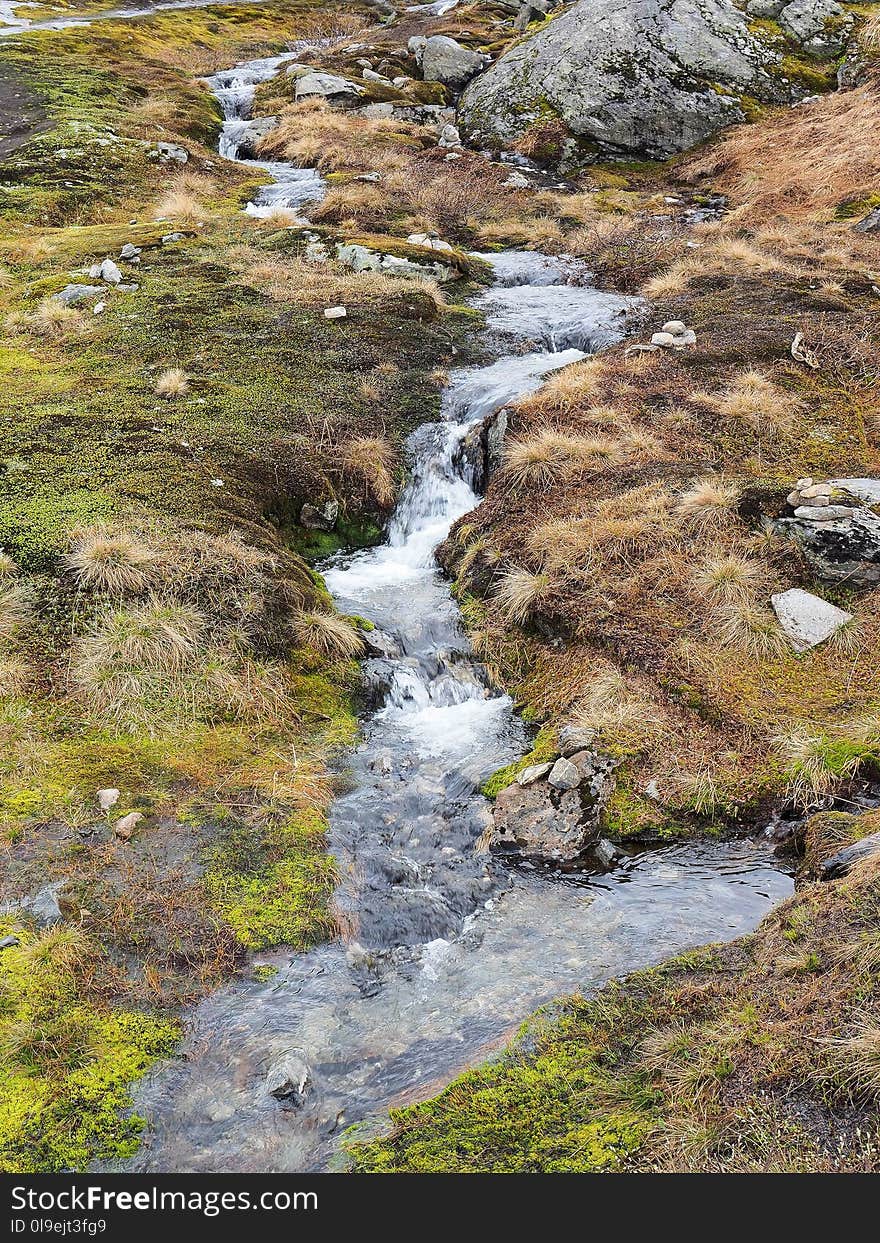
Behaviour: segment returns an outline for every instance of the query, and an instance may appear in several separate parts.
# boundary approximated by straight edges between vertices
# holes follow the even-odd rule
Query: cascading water
[[[631,858],[615,873],[599,878],[497,866],[474,848],[490,818],[478,788],[487,775],[525,750],[527,738],[508,697],[493,690],[470,648],[456,608],[432,554],[455,520],[479,503],[465,438],[486,416],[539,387],[545,375],[621,338],[630,301],[589,287],[578,264],[525,252],[489,256],[496,283],[476,300],[503,357],[486,366],[459,370],[450,377],[439,422],[421,426],[409,439],[410,477],[380,547],[339,557],[322,569],[340,609],[366,617],[375,624],[364,672],[375,708],[363,723],[363,741],[351,760],[351,792],[336,800],[331,816],[330,847],[341,869],[337,905],[352,933],[347,946],[336,942],[302,955],[266,955],[280,970],[267,984],[237,982],[201,1004],[191,1017],[182,1057],[158,1069],[136,1091],[137,1108],[150,1120],[143,1147],[131,1165],[141,1170],[310,1170],[331,1167],[343,1128],[438,1086],[481,1056],[538,1005],[561,993],[584,990],[685,948],[746,932],[792,888],[764,848],[752,842],[672,847]],[[240,66],[212,79],[225,114],[223,154],[235,155],[236,125],[247,120],[256,83],[270,78],[287,56]],[[268,1069],[291,1052],[310,1066],[311,1089],[297,1108],[275,1100],[265,1088]],[[312,175],[282,164],[265,165],[278,180],[254,203],[302,207],[301,186]]]

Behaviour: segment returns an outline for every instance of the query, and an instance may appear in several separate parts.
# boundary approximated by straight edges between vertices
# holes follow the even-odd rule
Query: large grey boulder
[[[245,158],[252,158],[257,155],[260,142],[279,125],[279,118],[275,116],[264,116],[251,119],[241,131],[237,139],[237,156]]]
[[[364,88],[351,80],[330,73],[314,72],[296,78],[295,95],[296,100],[311,97],[325,98],[334,103],[344,103],[356,101],[364,92]]]
[[[421,66],[423,78],[427,82],[439,82],[453,89],[461,89],[484,67],[487,58],[463,46],[453,39],[443,35],[436,35],[428,38],[417,57]]]
[[[575,7],[511,49],[466,88],[459,105],[458,122],[467,139],[485,144],[508,144],[534,123],[561,118],[572,134],[584,140],[586,152],[637,153],[663,159],[695,145],[729,123],[743,119],[742,97],[780,103],[796,97],[797,90],[778,69],[780,54],[749,27],[749,17],[729,0],[582,0]]]

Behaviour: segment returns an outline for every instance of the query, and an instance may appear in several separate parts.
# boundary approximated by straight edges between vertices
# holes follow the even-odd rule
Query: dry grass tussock
[[[202,197],[210,194],[216,190],[216,184],[207,178],[191,174],[182,174],[169,184],[168,188],[158,201],[155,210],[157,219],[167,219],[184,228],[195,228],[207,221],[208,215],[201,201]]]
[[[605,741],[626,746],[628,750],[640,749],[655,740],[663,723],[662,715],[650,701],[629,687],[623,674],[617,668],[608,668],[595,675],[588,684],[585,693],[575,706],[570,719],[578,729],[592,730]]]
[[[145,590],[148,583],[148,571],[155,558],[155,553],[129,533],[124,531],[113,531],[104,527],[96,527],[79,532],[74,538],[72,546],[64,559],[65,567],[81,587],[116,594],[136,594]]]
[[[13,638],[30,619],[33,613],[33,603],[31,593],[27,585],[19,581],[6,578],[0,588],[0,639],[7,640]]]
[[[695,481],[679,498],[676,512],[685,523],[703,529],[724,526],[734,521],[740,493],[738,487],[732,482],[719,477],[705,477]]]
[[[382,437],[359,437],[344,443],[341,453],[344,471],[351,472],[362,484],[369,497],[381,508],[388,508],[393,502],[396,494],[392,472],[396,464],[396,454],[390,442]]]
[[[23,318],[23,325],[28,332],[42,338],[58,340],[68,336],[84,327],[86,321],[82,313],[73,306],[67,306],[54,297],[50,297],[43,300],[35,309]]]
[[[386,222],[389,210],[389,198],[383,190],[372,184],[354,182],[330,189],[321,202],[310,210],[310,218],[317,223],[334,224],[347,229],[380,229]]]
[[[880,145],[876,142],[880,126],[880,97],[875,76],[855,90],[830,93],[806,107],[784,110],[758,125],[735,127],[705,155],[698,157],[689,167],[692,174],[709,173],[717,187],[730,193],[736,202],[747,205],[747,214],[757,222],[779,214],[794,220],[829,220],[842,202],[859,200],[875,192],[880,179]]]
[[[538,489],[548,486],[565,475],[597,464],[614,460],[617,450],[616,442],[606,437],[588,437],[573,435],[546,428],[525,439],[512,439],[505,447],[503,462],[504,480],[515,489]]]
[[[300,101],[285,111],[277,128],[263,139],[259,147],[260,156],[286,158],[300,165],[314,167],[322,171],[358,172],[366,167],[375,168],[377,151],[382,153],[385,168],[403,166],[410,158],[411,148],[406,125],[389,118],[369,118],[332,109],[322,100]]]
[[[820,805],[824,799],[844,782],[856,774],[864,758],[855,749],[848,757],[835,754],[828,736],[808,725],[796,724],[780,732],[774,740],[775,750],[784,762],[788,776],[787,793],[792,802],[805,810]]]
[[[517,408],[526,413],[568,412],[597,397],[600,392],[605,373],[603,361],[599,358],[588,358],[565,367],[549,375],[536,393],[521,400]]]
[[[703,397],[704,402],[723,416],[745,424],[753,431],[758,433],[767,429],[789,430],[796,425],[798,417],[803,411],[803,403],[792,395],[779,389],[770,377],[755,368],[739,372],[720,392]],[[693,395],[691,400],[695,400],[699,395]]]
[[[170,400],[186,395],[189,391],[189,380],[184,370],[179,367],[173,367],[162,371],[155,381],[154,390],[157,396]]]
[[[334,614],[314,610],[300,613],[295,619],[294,628],[298,641],[305,647],[312,648],[330,659],[351,659],[363,654],[363,640],[352,624],[344,618]]]
[[[542,573],[536,574],[521,568],[511,568],[500,575],[495,588],[495,602],[505,620],[516,625],[525,625],[533,616],[537,608],[546,596],[550,583],[549,577]]]

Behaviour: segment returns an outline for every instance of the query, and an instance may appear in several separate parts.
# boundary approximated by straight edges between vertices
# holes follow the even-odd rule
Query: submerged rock
[[[312,1082],[310,1068],[298,1050],[289,1050],[278,1059],[269,1069],[265,1083],[267,1093],[276,1099],[285,1101],[298,1107],[302,1105]]]
[[[237,140],[237,158],[252,158],[257,155],[259,144],[266,136],[278,127],[280,119],[276,116],[265,116],[251,119],[245,128],[239,134]]]

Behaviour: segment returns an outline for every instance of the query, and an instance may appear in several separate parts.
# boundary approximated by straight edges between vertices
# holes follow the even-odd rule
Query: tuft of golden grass
[[[745,423],[754,431],[759,432],[766,428],[786,429],[792,426],[796,417],[803,409],[803,403],[791,395],[780,390],[768,376],[754,368],[739,373],[717,394],[706,399],[723,416]]]
[[[33,603],[30,590],[25,583],[14,580],[0,588],[0,639],[11,639],[21,627],[31,618],[33,611]]]
[[[855,1025],[851,1035],[827,1038],[822,1043],[845,1086],[856,1092],[866,1093],[876,1100],[880,1100],[880,1024],[875,1018],[862,1017]]]
[[[536,393],[520,402],[519,408],[530,411],[553,412],[567,412],[598,395],[604,375],[604,362],[598,358],[590,358],[569,365],[551,374]]]
[[[794,803],[805,810],[818,805],[844,781],[855,775],[862,759],[856,752],[841,763],[839,757],[831,758],[828,737],[804,725],[794,725],[776,735],[774,742],[775,749],[786,764],[788,775],[787,795]]]
[[[790,648],[784,633],[779,626],[774,614],[751,598],[743,595],[734,595],[719,606],[712,616],[711,621],[722,644],[734,647],[756,660],[770,661],[779,659],[789,653]]]
[[[355,658],[363,653],[363,640],[352,624],[338,614],[315,611],[301,611],[294,619],[294,632],[299,643],[304,647],[311,648],[330,658],[341,659]]]
[[[717,602],[727,602],[747,596],[765,581],[765,567],[756,560],[733,552],[716,550],[710,553],[692,575],[692,582],[698,592]]]
[[[170,220],[179,225],[189,228],[194,228],[205,221],[206,215],[204,209],[191,192],[180,186],[169,189],[158,202],[156,208],[157,218]]]
[[[679,497],[676,513],[686,522],[704,529],[722,526],[733,519],[739,498],[739,489],[735,484],[720,477],[721,476],[699,478]]]
[[[618,452],[617,443],[609,438],[597,437],[582,437],[544,428],[528,438],[510,440],[505,447],[503,462],[504,477],[512,488],[539,488],[548,486],[556,479],[576,470],[594,465],[598,462],[614,460]]]
[[[183,396],[189,392],[189,380],[184,370],[179,367],[172,367],[161,372],[156,381],[154,391],[157,396],[170,400]]]
[[[395,464],[394,448],[386,438],[374,437],[357,437],[342,445],[342,461],[345,469],[355,474],[363,483],[368,493],[380,508],[389,508],[395,499],[395,490],[392,472]]]
[[[0,580],[15,576],[18,572],[18,568],[13,558],[0,548]]]
[[[655,739],[662,726],[662,717],[653,704],[643,696],[631,690],[623,674],[617,668],[606,668],[591,678],[582,697],[574,707],[570,720],[579,729],[591,730],[606,741],[625,746],[631,750],[645,746]]]
[[[495,602],[506,621],[518,625],[524,625],[532,618],[547,592],[550,581],[548,575],[541,573],[533,573],[523,568],[510,568],[499,577],[495,590]]]
[[[136,594],[145,590],[148,579],[148,570],[155,557],[154,552],[125,531],[113,531],[100,527],[86,530],[77,535],[70,550],[64,558],[65,568],[73,575],[80,586],[113,594]]]
[[[56,298],[50,297],[43,300],[24,320],[25,325],[29,331],[38,336],[45,338],[61,339],[84,324],[84,318],[81,312],[74,307],[65,305]]]

